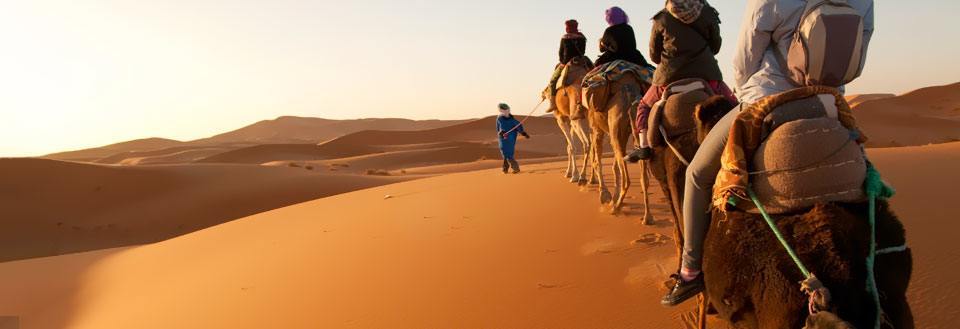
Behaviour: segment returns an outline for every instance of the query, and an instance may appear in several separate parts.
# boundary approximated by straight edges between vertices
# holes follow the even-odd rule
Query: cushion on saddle
[[[611,85],[628,74],[633,75],[637,80],[650,84],[653,76],[653,71],[649,68],[641,66],[622,60],[615,60],[615,61],[598,66],[588,73],[583,80],[582,85],[581,102],[591,110],[602,112],[607,110],[607,104],[610,97],[613,93]]]
[[[572,77],[569,76],[569,71],[573,68],[581,68],[588,71],[592,68],[592,63],[588,58],[584,56],[580,56],[570,60],[569,62],[564,64],[560,64],[562,68],[560,76],[556,83],[556,89],[561,89],[565,87],[570,86],[578,81],[572,81]]]
[[[647,137],[651,146],[664,146],[663,137],[671,138],[675,136],[695,129],[694,113],[696,105],[713,95],[713,91],[703,79],[683,79],[670,84],[664,89],[663,96],[652,108],[647,123]],[[662,136],[659,127],[662,125],[669,136]]]
[[[764,133],[766,137],[754,155],[750,175],[751,187],[769,214],[781,214],[806,209],[818,203],[837,202],[858,202],[866,199],[862,188],[866,171],[866,163],[861,149],[852,133],[837,120],[837,109],[829,107],[836,102],[832,95],[819,95],[793,101],[777,108],[764,119]],[[751,202],[739,202],[737,207],[748,212],[759,212]]]

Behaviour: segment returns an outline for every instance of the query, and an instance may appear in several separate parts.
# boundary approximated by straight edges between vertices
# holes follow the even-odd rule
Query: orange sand
[[[527,165],[522,175],[503,175],[494,170],[455,174],[390,185],[324,198],[244,218],[155,244],[4,263],[0,267],[0,314],[20,315],[23,328],[245,328],[391,327],[524,328],[535,327],[676,328],[693,307],[690,303],[669,310],[658,305],[659,285],[675,263],[672,242],[659,237],[669,234],[668,211],[659,193],[653,197],[658,225],[648,228],[637,223],[639,188],[633,189],[623,217],[600,214],[596,193],[579,191],[560,177],[562,164]],[[960,320],[957,278],[948,274],[960,268],[960,258],[951,244],[958,212],[952,187],[960,185],[960,142],[933,146],[871,150],[870,157],[899,192],[893,205],[905,223],[917,263],[910,294],[919,328],[953,328]]]

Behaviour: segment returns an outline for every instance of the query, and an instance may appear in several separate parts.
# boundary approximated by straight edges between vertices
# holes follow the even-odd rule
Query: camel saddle
[[[860,146],[855,142],[856,136],[839,122],[834,95],[818,95],[791,101],[773,110],[763,121],[761,144],[755,153],[750,171],[751,187],[767,212],[771,214],[783,214],[807,209],[819,203],[838,202],[863,202],[866,198],[862,187],[866,176],[866,159]],[[739,202],[736,208],[753,213],[759,212],[751,202]]]
[[[557,80],[556,87],[558,90],[571,85],[575,83],[569,75],[568,72],[571,67],[583,67],[586,71],[590,71],[593,67],[593,63],[588,57],[584,56],[578,56],[563,64],[559,64],[563,66],[559,79]]]
[[[601,112],[606,111],[610,96],[614,94],[614,90],[611,87],[614,83],[629,74],[634,75],[636,79],[649,85],[652,80],[654,70],[648,67],[638,65],[622,60],[616,60],[596,67],[585,76],[582,83],[581,103],[595,111]]]
[[[649,115],[647,131],[647,137],[650,144],[654,146],[663,146],[665,138],[671,139],[682,134],[695,130],[696,126],[694,115],[696,105],[714,94],[706,80],[691,78],[679,80],[668,85],[664,90],[661,100],[654,104]],[[669,136],[662,136],[659,127],[662,125]]]

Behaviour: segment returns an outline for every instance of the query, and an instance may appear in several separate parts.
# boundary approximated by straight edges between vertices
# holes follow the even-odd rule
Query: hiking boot
[[[679,274],[671,275],[671,278],[675,279],[676,283],[669,293],[662,298],[661,304],[665,306],[675,306],[697,295],[705,290],[705,286],[702,272],[696,278],[690,281],[683,281]]]
[[[648,147],[642,148],[636,147],[630,154],[626,156],[625,160],[631,163],[636,163],[642,160],[647,160],[651,158],[652,154],[652,149]]]

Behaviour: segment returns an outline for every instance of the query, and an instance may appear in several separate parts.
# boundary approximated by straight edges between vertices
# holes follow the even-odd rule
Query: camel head
[[[695,116],[697,136],[698,143],[702,143],[711,129],[716,125],[723,116],[733,109],[734,105],[730,103],[724,96],[715,95],[696,105],[695,112]]]

